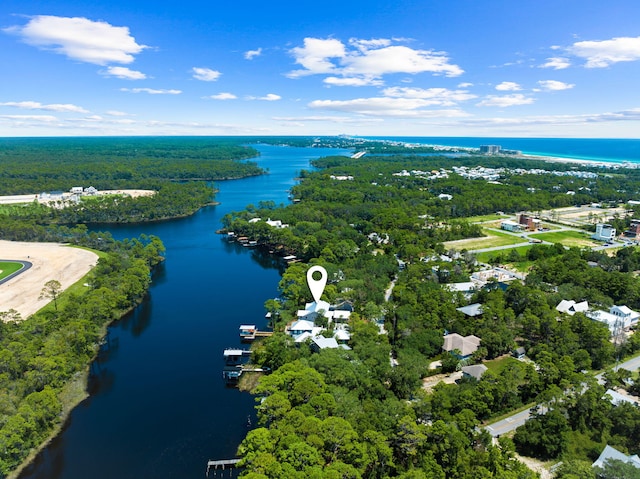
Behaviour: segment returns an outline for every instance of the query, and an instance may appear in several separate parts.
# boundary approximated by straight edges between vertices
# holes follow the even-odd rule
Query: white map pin
[[[316,303],[319,303],[321,297],[325,288],[327,281],[327,272],[325,268],[321,266],[315,265],[310,268],[307,272],[307,280],[309,288]],[[319,272],[321,274],[321,278],[319,280],[315,280],[313,276],[314,272]]]

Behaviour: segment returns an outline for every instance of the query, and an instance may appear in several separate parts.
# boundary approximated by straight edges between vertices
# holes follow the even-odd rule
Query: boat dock
[[[209,478],[209,473],[212,468],[215,470],[222,469],[222,470],[235,468],[241,459],[235,458],[234,459],[214,460],[209,460],[207,464],[206,475]]]
[[[240,325],[239,332],[241,340],[245,342],[252,341],[256,338],[263,337],[268,337],[274,333],[270,331],[258,331],[255,325]]]

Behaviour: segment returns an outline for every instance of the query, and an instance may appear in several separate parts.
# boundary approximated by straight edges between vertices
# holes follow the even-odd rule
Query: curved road
[[[4,260],[6,259],[0,259],[0,262],[9,262],[20,263],[22,264],[22,268],[15,272],[0,280],[0,285],[1,285],[17,276],[32,267],[32,263],[27,261],[15,260],[10,259]]]

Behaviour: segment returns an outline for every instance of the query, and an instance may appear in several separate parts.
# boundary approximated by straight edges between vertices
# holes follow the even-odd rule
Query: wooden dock
[[[212,468],[215,470],[222,469],[222,470],[235,468],[240,461],[238,457],[233,459],[215,460],[209,460],[207,464],[206,475],[209,476],[209,473]]]

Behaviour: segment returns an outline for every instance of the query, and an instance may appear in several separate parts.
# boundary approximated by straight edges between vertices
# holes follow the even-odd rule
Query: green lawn
[[[491,360],[485,361],[483,363],[486,367],[494,373],[498,374],[510,364],[516,363],[520,363],[520,361],[510,356],[506,357],[503,357]]]
[[[531,237],[536,238],[553,243],[560,243],[565,246],[574,247],[572,246],[583,247],[590,247],[597,246],[600,244],[590,239],[590,234],[586,232],[574,231],[560,231],[558,232],[554,232],[535,234],[530,234]]]
[[[24,266],[20,263],[14,262],[0,262],[0,280],[21,269]]]
[[[464,218],[468,221],[474,223],[475,223],[498,220],[508,218],[508,216],[495,214],[491,214],[487,215],[483,215]]]

